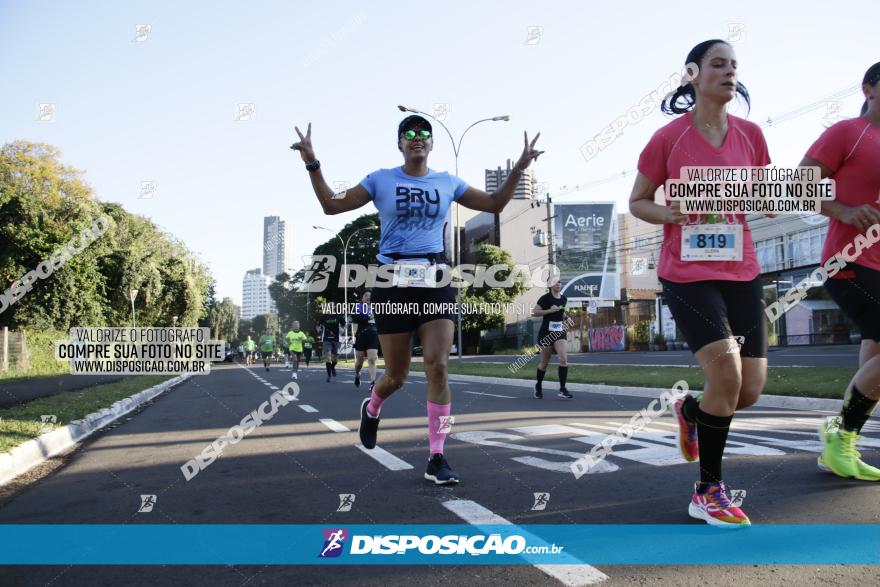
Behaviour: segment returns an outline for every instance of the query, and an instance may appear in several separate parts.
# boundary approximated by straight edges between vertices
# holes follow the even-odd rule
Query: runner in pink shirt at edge
[[[862,461],[856,447],[861,430],[880,400],[880,245],[876,244],[880,238],[880,102],[880,63],[875,63],[864,75],[862,88],[866,99],[859,117],[839,122],[827,129],[809,149],[800,165],[820,168],[822,178],[831,177],[835,182],[835,201],[823,201],[821,213],[830,219],[821,259],[829,277],[825,282],[826,290],[849,318],[858,326],[862,337],[859,358],[859,369],[845,391],[843,405],[839,415],[827,418],[819,429],[825,447],[818,460],[819,469],[844,477],[880,482],[880,470]],[[846,263],[836,272],[831,268],[842,264],[832,260],[840,254]]]
[[[632,215],[649,223],[665,225],[658,269],[665,302],[704,372],[706,382],[702,399],[687,395],[675,402],[673,409],[679,425],[677,432],[680,450],[687,461],[700,461],[700,481],[695,484],[688,515],[716,526],[749,526],[750,520],[741,509],[731,504],[721,473],[722,458],[734,411],[754,405],[763,390],[767,372],[767,327],[756,251],[744,215],[682,214],[679,204],[655,204],[655,192],[669,179],[680,179],[682,166],[767,166],[770,160],[764,136],[756,124],[728,114],[727,105],[739,95],[747,106],[751,104],[747,89],[738,81],[737,60],[732,46],[723,40],[709,40],[695,46],[685,60],[690,80],[665,99],[660,109],[668,115],[682,115],[657,131],[641,153],[636,181],[629,201]],[[721,242],[720,249],[706,250],[709,235]],[[686,243],[687,260],[682,260],[682,249]],[[725,254],[726,260],[707,258]]]

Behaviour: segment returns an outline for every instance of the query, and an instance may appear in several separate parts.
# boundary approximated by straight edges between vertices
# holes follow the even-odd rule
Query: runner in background
[[[354,385],[360,387],[360,374],[365,358],[367,359],[371,386],[376,382],[376,363],[378,356],[379,340],[372,309],[370,305],[371,292],[367,291],[363,294],[361,303],[356,306],[356,311],[352,316],[352,321],[356,325],[355,342],[354,347],[356,352],[355,373]]]
[[[285,364],[283,368],[286,369],[290,368],[291,364],[291,350],[290,352],[291,337],[294,335],[293,328],[283,335],[283,350],[285,357]]]
[[[269,371],[269,367],[272,361],[272,358],[275,352],[275,336],[270,334],[263,334],[260,339],[260,348],[264,365],[266,371]]]
[[[540,350],[540,357],[533,397],[537,399],[543,399],[542,383],[554,349],[559,358],[558,376],[560,385],[558,396],[562,399],[572,399],[573,395],[566,389],[568,371],[566,342],[567,338],[565,327],[565,309],[567,302],[567,297],[561,294],[561,283],[557,282],[549,288],[549,292],[541,296],[532,311],[533,316],[542,317],[542,322],[538,334],[538,346]]]
[[[330,383],[331,377],[336,377],[336,365],[338,361],[338,357],[340,337],[340,330],[344,323],[344,318],[338,315],[332,314],[327,314],[321,317],[320,323],[322,330],[322,349],[327,375],[326,382]]]
[[[821,213],[829,218],[829,226],[821,257],[821,266],[838,254],[849,250],[870,231],[875,239],[880,236],[880,62],[868,68],[863,80],[862,89],[866,99],[859,117],[838,122],[826,130],[810,148],[800,166],[820,167],[823,179],[829,177],[836,182],[836,200],[823,202]],[[880,400],[880,245],[874,244],[863,249],[860,255],[825,282],[825,288],[844,313],[858,326],[862,337],[859,358],[859,369],[845,391],[843,406],[839,415],[827,418],[819,430],[825,448],[818,459],[819,468],[842,477],[871,481],[880,481],[880,470],[864,462],[856,448],[861,430]]]
[[[286,336],[289,354],[292,360],[292,371],[291,378],[295,380],[298,379],[298,371],[300,363],[300,359],[303,353],[303,345],[308,339],[306,334],[300,330],[300,325],[299,321],[294,321],[292,325],[292,329]]]
[[[765,166],[771,163],[763,135],[758,125],[727,113],[727,105],[739,95],[749,105],[749,93],[738,80],[738,63],[732,45],[720,40],[709,40],[694,46],[685,62],[690,79],[662,102],[662,112],[680,116],[656,132],[640,155],[636,180],[630,200],[630,211],[636,218],[664,226],[658,271],[664,298],[704,373],[706,382],[701,401],[689,395],[675,402],[680,451],[687,461],[700,461],[700,481],[695,484],[688,515],[718,526],[743,526],[751,523],[741,509],[731,504],[722,475],[722,459],[734,411],[755,404],[763,389],[767,372],[767,334],[760,269],[750,231],[743,214],[731,215],[714,224],[715,216],[683,215],[678,205],[655,204],[655,191],[669,179],[680,179],[682,166]],[[704,235],[726,234],[726,246],[712,252],[699,248],[709,240]],[[742,337],[741,347],[734,336]]]
[[[251,366],[254,362],[254,357],[256,350],[256,343],[252,339],[250,335],[248,335],[247,340],[243,344],[245,352],[245,361],[246,365]]]
[[[309,333],[306,338],[302,343],[303,349],[303,355],[306,363],[306,367],[308,368],[311,360],[313,350],[313,346],[315,342],[315,338]]]

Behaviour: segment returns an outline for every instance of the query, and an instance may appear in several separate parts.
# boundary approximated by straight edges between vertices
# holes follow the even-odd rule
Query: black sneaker
[[[357,387],[361,386],[360,385],[360,377],[358,373],[356,376],[355,374],[354,385]]]
[[[536,399],[543,399],[543,395],[541,387],[536,383],[534,388],[533,397]]]
[[[330,383],[330,375],[327,375],[326,380],[327,383]]]
[[[562,399],[573,399],[573,396],[567,389],[563,388],[558,392],[558,397]]]
[[[455,484],[459,483],[459,477],[450,467],[443,454],[436,452],[429,460],[427,469],[424,475],[425,479],[432,481],[437,485],[442,485]]]
[[[376,446],[377,434],[380,418],[378,417],[371,417],[367,412],[367,406],[370,402],[370,398],[365,398],[361,405],[360,414],[359,435],[361,443],[366,449],[372,449]]]

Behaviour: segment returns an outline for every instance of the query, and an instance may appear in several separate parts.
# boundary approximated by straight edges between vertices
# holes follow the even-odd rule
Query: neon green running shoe
[[[870,465],[861,460],[861,454],[854,448],[859,437],[857,433],[839,428],[840,420],[838,415],[826,419],[821,426],[819,432],[824,445],[824,452],[818,457],[817,464],[820,470],[828,471],[845,478],[854,478],[867,481],[880,481],[880,469]]]

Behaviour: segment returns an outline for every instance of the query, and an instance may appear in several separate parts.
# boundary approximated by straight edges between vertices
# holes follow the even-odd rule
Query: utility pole
[[[553,235],[552,226],[554,217],[552,214],[552,198],[549,191],[546,196],[547,204],[547,231],[548,261],[550,265],[555,265],[555,258],[553,248]]]

